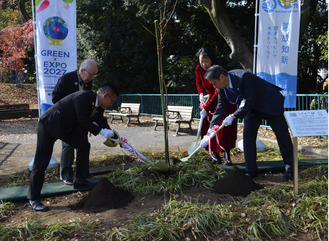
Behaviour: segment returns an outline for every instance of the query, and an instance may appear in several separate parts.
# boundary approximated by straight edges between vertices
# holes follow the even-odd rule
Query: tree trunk
[[[166,115],[166,104],[164,100],[164,74],[163,76],[162,52],[163,48],[161,42],[160,30],[158,19],[154,21],[156,37],[157,49],[158,65],[159,83],[161,98],[161,104],[163,119],[164,132],[165,152],[165,162],[167,163],[168,167],[170,169],[169,152],[168,131],[168,125]]]
[[[225,5],[226,0],[204,0],[206,1],[199,0],[201,2],[208,12],[214,24],[218,31],[225,40],[229,46],[232,52],[229,57],[233,60],[237,61],[241,64],[243,68],[249,71],[252,71],[253,59],[253,54],[247,46],[238,32],[237,32],[228,16]]]
[[[304,0],[304,3],[301,9],[301,13],[300,28],[300,39],[301,39],[306,29],[309,24],[310,20],[316,9],[318,2],[318,0]]]
[[[23,23],[27,22],[30,18],[31,20],[31,18],[28,14],[26,10],[25,4],[26,0],[17,0],[20,12],[20,16]]]

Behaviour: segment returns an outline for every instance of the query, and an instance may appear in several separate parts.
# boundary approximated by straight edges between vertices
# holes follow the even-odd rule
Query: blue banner
[[[258,33],[256,74],[266,80],[278,86],[283,89],[282,93],[285,97],[284,108],[296,108],[297,80],[298,47],[299,39],[300,17],[300,0],[260,0],[259,11],[259,16]]]

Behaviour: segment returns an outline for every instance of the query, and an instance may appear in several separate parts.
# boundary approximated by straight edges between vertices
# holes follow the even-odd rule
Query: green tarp
[[[59,195],[68,194],[75,192],[82,191],[87,191],[91,189],[91,188],[78,189],[74,189],[73,186],[67,185],[65,185],[61,182],[58,182],[54,183],[47,183],[43,185],[42,191],[41,193],[42,197],[47,197]],[[29,187],[30,186],[17,186],[19,187],[14,187],[4,188],[0,189],[0,200],[7,201],[11,201],[26,200]],[[97,182],[99,180],[95,178],[91,178],[93,179],[88,179],[93,182]]]

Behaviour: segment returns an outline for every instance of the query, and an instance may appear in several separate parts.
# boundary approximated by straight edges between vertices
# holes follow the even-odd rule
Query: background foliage
[[[99,62],[100,70],[96,81],[96,86],[104,80],[111,80],[117,85],[121,93],[159,93],[156,53],[156,44],[154,32],[154,20],[159,20],[161,12],[163,1],[137,0],[122,1],[116,0],[109,1],[105,0],[94,1],[88,0],[77,0],[77,15],[78,65],[84,58],[93,58]],[[195,80],[195,68],[197,64],[196,51],[203,46],[208,46],[217,52],[219,63],[228,69],[241,68],[240,64],[229,59],[230,49],[218,32],[205,9],[199,4],[198,0],[178,0],[174,14],[166,29],[166,35],[163,41],[164,69],[165,79],[169,93],[196,93]],[[313,15],[306,31],[300,41],[300,46],[298,72],[298,93],[322,93],[322,79],[318,80],[318,68],[327,68],[328,54],[328,45],[327,28],[328,17],[327,4],[325,0],[318,0],[317,9]],[[6,39],[11,33],[11,29],[18,28],[22,37],[26,39],[21,43],[31,43],[27,40],[31,34],[32,28],[28,28],[30,32],[23,32],[27,19],[21,16],[23,11],[31,16],[31,2],[22,0],[11,0],[9,1],[0,1],[1,10],[0,15],[0,59],[1,73],[4,77],[12,71],[17,71],[25,68],[31,74],[35,73],[33,45],[28,44],[17,46],[17,40],[10,44]],[[251,51],[253,50],[255,0],[246,1],[228,0],[226,6],[232,22]],[[169,15],[175,4],[175,0],[168,0],[165,14]],[[11,56],[21,65],[5,64],[9,62],[8,49],[12,52]],[[22,1],[25,8],[22,12]]]

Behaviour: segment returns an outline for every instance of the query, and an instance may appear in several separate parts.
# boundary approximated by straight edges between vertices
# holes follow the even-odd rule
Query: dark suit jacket
[[[106,119],[103,115],[104,110],[99,107],[95,108],[96,98],[97,94],[89,90],[88,91],[82,90],[73,93],[65,97],[52,106],[41,116],[39,121],[43,123],[44,128],[50,135],[56,139],[60,139],[67,135],[73,130],[78,127],[87,133],[87,132],[91,132],[92,134],[96,135],[100,132],[101,128],[109,128],[109,126]],[[98,125],[93,124],[95,121]]]
[[[52,101],[54,104],[66,96],[77,91],[79,91],[79,85],[78,70],[74,70],[76,71],[69,72],[64,75],[60,77],[53,91],[52,96]],[[92,82],[89,82],[84,84],[84,90],[91,90],[92,88]]]
[[[280,92],[282,89],[266,81],[252,73],[244,70],[233,70],[228,72],[232,82],[233,88],[236,93],[236,96],[232,94],[228,91],[217,89],[218,93],[218,103],[212,120],[211,127],[216,124],[219,125],[223,119],[227,104],[229,101],[234,102],[238,97],[240,103],[243,98],[246,101],[244,106],[239,108],[233,113],[236,118],[242,119],[246,116],[249,111],[254,110],[260,113],[272,116],[278,116],[283,114],[284,108],[284,96]]]

